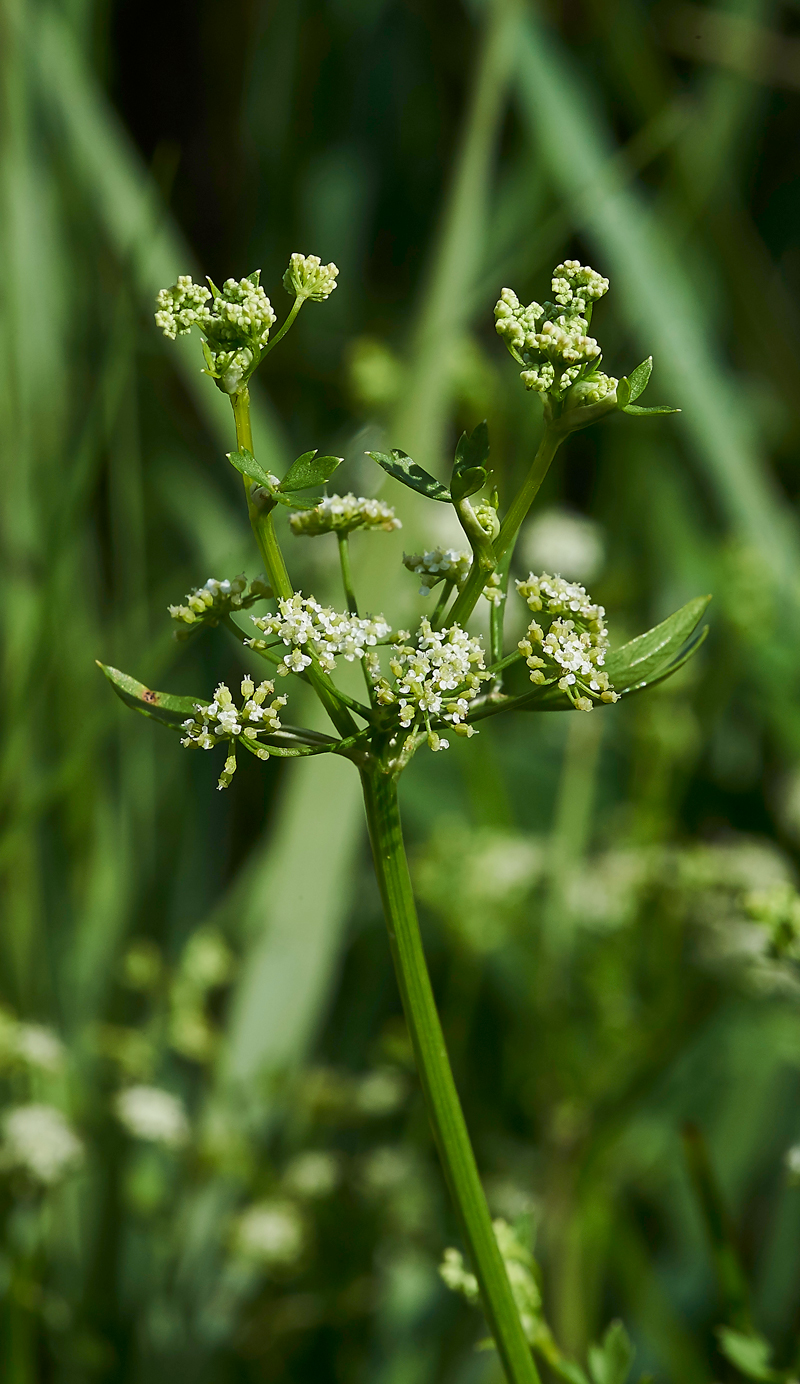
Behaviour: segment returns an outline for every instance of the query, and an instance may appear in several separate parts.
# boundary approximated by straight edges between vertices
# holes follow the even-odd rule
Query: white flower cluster
[[[257,600],[267,598],[272,594],[271,589],[263,580],[255,579],[247,590],[247,578],[242,574],[231,579],[218,580],[210,577],[205,584],[187,595],[185,605],[171,605],[167,608],[172,619],[188,626],[200,623],[215,625],[231,611],[249,607]]]
[[[46,1104],[34,1103],[15,1107],[6,1112],[3,1118],[4,1137],[0,1150],[0,1166],[10,1169],[19,1169],[35,1180],[45,1185],[53,1185],[79,1164],[83,1155],[83,1144],[58,1108]]]
[[[65,1053],[64,1045],[53,1030],[42,1025],[20,1022],[4,1009],[0,1009],[0,1067],[20,1065],[25,1068],[52,1073],[63,1068]]]
[[[443,581],[451,583],[460,590],[468,576],[471,563],[471,554],[467,551],[438,547],[420,554],[403,554],[403,563],[406,568],[420,578],[419,595],[426,595],[438,584]]]
[[[525,638],[517,644],[529,667],[531,680],[536,686],[556,682],[579,711],[593,710],[593,699],[613,703],[620,699],[610,686],[608,676],[603,667],[608,644],[603,607],[591,602],[582,586],[545,573],[538,577],[531,574],[526,581],[517,581],[516,586],[532,611],[542,612],[544,622],[531,621]]]
[[[527,388],[560,397],[579,380],[587,386],[575,403],[586,404],[599,402],[614,393],[618,384],[591,365],[600,358],[600,346],[588,333],[587,307],[608,290],[608,280],[577,261],[566,261],[556,267],[551,281],[555,302],[543,305],[533,302],[525,308],[511,289],[504,288],[495,309],[496,329],[516,359],[526,367],[520,375]]]
[[[251,617],[255,625],[266,634],[275,636],[292,650],[284,657],[278,673],[301,672],[312,664],[312,654],[326,673],[334,670],[336,656],[341,655],[348,661],[363,658],[368,648],[373,647],[390,633],[390,627],[382,617],[362,618],[321,606],[313,597],[306,598],[298,593],[289,598],[278,600],[278,614],[264,617]],[[250,645],[259,652],[267,647],[265,641],[251,640]]]
[[[426,595],[442,581],[450,582],[460,591],[468,577],[472,559],[470,551],[438,548],[419,554],[403,554],[403,562],[406,568],[420,578],[419,595]],[[504,598],[499,576],[493,572],[488,580],[482,594],[491,604],[499,604]]]
[[[314,509],[292,513],[288,521],[293,532],[299,536],[315,536],[329,532],[348,533],[357,529],[381,530],[390,532],[403,526],[396,516],[394,509],[378,499],[361,497],[349,493],[343,496],[337,495],[325,496]]]
[[[242,707],[237,709],[227,685],[221,684],[216,688],[214,700],[208,704],[196,703],[195,715],[182,723],[186,734],[181,741],[181,745],[209,750],[226,741],[230,743],[230,751],[218,783],[220,789],[228,787],[236,768],[234,743],[237,739],[261,760],[269,757],[267,749],[259,745],[258,736],[263,733],[271,733],[281,728],[278,712],[286,703],[286,697],[277,697],[265,706],[266,698],[274,693],[274,684],[266,679],[257,688],[247,675],[241,682]]]
[[[115,1103],[116,1114],[123,1125],[134,1137],[175,1149],[185,1143],[189,1135],[189,1125],[184,1105],[180,1099],[161,1088],[142,1085],[136,1085],[123,1090],[117,1095]]]
[[[294,1263],[300,1256],[304,1248],[306,1236],[304,1224],[296,1205],[291,1201],[274,1199],[251,1205],[239,1216],[234,1228],[232,1249],[238,1257],[258,1263],[265,1267],[285,1266]]]
[[[334,263],[323,265],[319,257],[314,255],[304,256],[300,253],[296,252],[291,255],[289,265],[284,275],[283,282],[286,289],[297,297],[321,301],[326,300],[337,286],[336,281],[339,271]]]
[[[414,645],[403,645],[397,648],[389,664],[396,681],[393,689],[383,678],[376,684],[377,700],[382,705],[397,704],[400,726],[409,729],[421,719],[428,731],[428,744],[433,751],[449,748],[449,742],[431,729],[431,718],[450,723],[457,735],[469,737],[475,732],[466,721],[471,703],[478,694],[482,682],[488,678],[485,668],[483,650],[479,639],[471,638],[458,624],[435,632],[427,618],[423,617]]]

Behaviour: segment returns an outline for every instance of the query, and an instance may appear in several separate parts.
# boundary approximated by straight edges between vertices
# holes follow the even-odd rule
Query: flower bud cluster
[[[396,517],[394,509],[379,499],[359,497],[349,493],[343,496],[335,495],[327,496],[313,509],[291,513],[289,522],[293,532],[299,536],[312,536],[332,532],[346,534],[357,529],[392,531],[402,527],[401,521]]]
[[[528,627],[526,637],[517,644],[529,667],[531,680],[536,686],[555,682],[578,710],[591,711],[595,700],[617,702],[619,696],[610,686],[608,676],[603,667],[608,646],[604,608],[591,602],[582,586],[545,573],[538,577],[531,574],[526,581],[517,581],[516,586],[531,610],[541,614],[541,623],[534,619]]]
[[[246,577],[241,574],[231,579],[218,580],[210,577],[205,585],[187,594],[185,605],[171,605],[167,608],[172,619],[187,626],[194,626],[202,623],[213,626],[217,625],[222,618],[234,610],[247,608],[258,600],[272,596],[271,588],[261,579],[252,580],[248,591]],[[176,637],[187,637],[187,631],[176,631]]]
[[[471,703],[479,693],[481,684],[488,679],[480,639],[472,638],[457,624],[435,632],[427,618],[423,617],[414,644],[398,646],[389,665],[396,681],[393,688],[383,679],[377,685],[377,700],[382,705],[396,704],[400,726],[409,729],[421,720],[428,729],[428,744],[433,751],[449,748],[449,742],[431,729],[431,718],[449,723],[458,735],[470,737],[475,731],[466,721]]]
[[[426,595],[443,580],[452,583],[460,590],[467,579],[471,563],[471,554],[467,551],[461,551],[450,548],[445,549],[438,547],[420,554],[403,554],[403,563],[406,568],[420,578],[419,595]]]
[[[518,361],[526,367],[520,374],[526,387],[561,400],[567,391],[580,380],[590,385],[585,397],[570,399],[570,404],[587,404],[600,402],[615,392],[617,383],[598,370],[600,348],[596,340],[588,334],[588,320],[592,304],[608,290],[608,281],[588,266],[581,266],[578,261],[566,261],[556,267],[552,280],[554,302],[541,305],[535,302],[523,307],[513,291],[505,287],[495,309],[496,329]]]
[[[312,663],[312,653],[325,673],[333,671],[336,657],[341,654],[347,661],[364,658],[366,650],[390,634],[390,626],[381,618],[362,618],[321,606],[313,597],[306,598],[298,593],[289,598],[278,600],[278,614],[264,617],[251,617],[255,625],[266,634],[273,635],[291,649],[278,669],[279,674],[300,673]],[[267,646],[264,640],[250,640],[251,646],[261,653]]]
[[[442,581],[450,582],[460,591],[467,579],[471,567],[472,557],[469,551],[461,550],[436,548],[421,554],[403,554],[403,562],[406,568],[420,578],[419,595],[426,595]],[[498,604],[504,599],[500,579],[496,573],[491,573],[482,594],[492,604]],[[495,515],[494,509],[488,505],[484,507]]]
[[[242,707],[237,709],[227,685],[221,684],[216,688],[214,700],[208,704],[196,703],[195,715],[182,723],[186,734],[181,741],[182,745],[208,750],[223,742],[230,742],[230,752],[218,784],[220,788],[228,787],[236,767],[235,749],[232,742],[239,740],[260,759],[269,758],[267,749],[259,744],[258,736],[264,733],[273,733],[281,728],[278,712],[286,703],[286,697],[276,697],[266,706],[266,699],[274,693],[274,684],[266,679],[257,688],[247,675],[241,682]]]
[[[297,297],[321,301],[326,300],[337,286],[336,281],[339,271],[334,263],[323,265],[318,255],[304,256],[300,253],[296,252],[291,255],[289,265],[283,277],[283,286]]]
[[[260,270],[239,281],[227,279],[220,291],[213,284],[211,290],[193,283],[190,276],[180,276],[173,288],[163,289],[157,295],[156,323],[169,339],[188,333],[195,325],[205,338],[208,372],[228,394],[232,394],[242,387],[260,358],[277,317],[259,281]]]

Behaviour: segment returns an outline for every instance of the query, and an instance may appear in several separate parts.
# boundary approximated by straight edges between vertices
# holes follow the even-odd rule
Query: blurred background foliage
[[[444,1246],[457,1242],[413,1073],[364,840],[356,777],[344,762],[242,766],[230,793],[212,791],[218,766],[118,706],[93,664],[97,656],[165,689],[201,694],[241,672],[241,652],[219,638],[175,645],[164,608],[210,576],[256,575],[236,478],[222,459],[232,440],[227,403],[202,376],[196,343],[167,347],[152,325],[153,294],[180,272],[238,277],[258,266],[277,306],[289,252],[317,253],[341,266],[340,288],[324,308],[309,307],[259,383],[256,449],[272,470],[311,446],[346,456],[343,484],[373,494],[382,480],[362,454],[382,442],[442,468],[461,429],[487,416],[501,491],[526,467],[540,419],[492,329],[492,306],[504,284],[541,299],[556,260],[575,254],[612,279],[596,324],[613,374],[654,353],[653,399],[681,406],[677,419],[607,421],[570,441],[549,478],[519,562],[587,581],[619,643],[700,592],[713,592],[712,635],[698,659],[662,690],[591,717],[519,716],[436,758],[420,754],[405,777],[404,800],[437,995],[493,1211],[536,1232],[547,1314],[562,1348],[580,1360],[614,1315],[626,1321],[641,1370],[688,1384],[733,1377],[714,1330],[752,1318],[788,1367],[800,1329],[800,991],[795,973],[800,832],[800,532],[797,525],[800,370],[800,11],[794,0],[568,0],[444,0],[236,0],[158,5],[149,0],[3,0],[0,4],[0,176],[3,700],[0,985],[2,1363],[7,1384],[47,1381],[497,1381],[495,1356],[474,1350],[482,1322],[436,1276]],[[424,609],[400,552],[448,540],[389,480],[404,534],[357,543],[361,575],[390,619]],[[703,1146],[730,1218],[749,1298],[746,1312],[703,1229]],[[326,540],[290,551],[304,589],[329,590],[335,566]]]

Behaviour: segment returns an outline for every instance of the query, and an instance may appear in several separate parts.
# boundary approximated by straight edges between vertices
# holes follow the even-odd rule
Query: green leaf
[[[644,407],[629,404],[621,408],[623,412],[634,415],[658,415],[680,413],[680,409],[666,406]]]
[[[456,449],[450,488],[452,501],[456,502],[473,494],[482,488],[486,481],[488,473],[486,465],[489,455],[488,423],[484,420],[478,424],[469,436],[465,431],[459,440]]]
[[[692,600],[656,627],[642,634],[608,655],[604,666],[613,687],[618,691],[631,691],[645,687],[677,670],[696,649],[705,632],[698,639],[687,651],[684,647],[697,626],[711,598],[705,595]]]
[[[341,463],[343,458],[328,456],[317,457],[316,449],[303,454],[292,465],[280,483],[280,491],[287,492],[301,490],[324,483]]]
[[[151,690],[130,676],[112,667],[103,664],[98,661],[98,665],[122,701],[131,708],[178,730],[186,719],[194,714],[197,705],[208,705],[207,699],[175,695]]]
[[[634,1349],[622,1322],[617,1320],[610,1324],[603,1339],[602,1345],[592,1345],[588,1351],[588,1360],[590,1373],[595,1384],[625,1384],[633,1361]]]
[[[643,393],[651,377],[653,365],[652,355],[633,370],[627,380],[630,392],[628,402],[633,402]]]
[[[454,466],[454,470],[461,471],[471,468],[480,467],[485,468],[488,461],[490,449],[488,433],[488,425],[486,420],[482,420],[476,426],[471,434],[463,433],[456,447]]]
[[[631,390],[629,381],[626,377],[622,377],[618,383],[616,391],[617,406],[619,410],[624,410],[628,405],[630,400]]]
[[[389,474],[406,486],[434,500],[445,502],[451,502],[451,492],[431,475],[416,463],[402,450],[392,449],[390,456],[377,452],[366,453]]]
[[[451,480],[450,491],[453,502],[457,502],[474,494],[484,487],[488,474],[485,468],[475,468],[468,468],[459,472],[454,471]]]
[[[247,449],[242,450],[227,454],[229,461],[241,474],[263,486],[269,491],[274,494],[276,478],[264,469]]]
[[[761,1381],[775,1381],[782,1378],[781,1374],[770,1366],[772,1347],[768,1341],[755,1333],[745,1334],[722,1325],[717,1330],[721,1351],[738,1370],[749,1378]]]

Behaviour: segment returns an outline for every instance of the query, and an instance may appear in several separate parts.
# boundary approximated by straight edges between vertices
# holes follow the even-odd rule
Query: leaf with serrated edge
[[[287,492],[301,490],[324,483],[341,463],[343,458],[331,456],[318,457],[315,449],[304,454],[294,462],[280,484],[280,491]]]
[[[628,383],[630,390],[629,403],[633,402],[642,394],[648,383],[652,373],[653,363],[651,355],[633,370],[628,378]]]
[[[454,467],[454,473],[478,467],[485,469],[490,450],[488,434],[488,426],[486,420],[481,420],[469,436],[465,431],[461,436],[456,448]]]
[[[239,451],[227,454],[229,461],[241,474],[263,486],[272,493],[274,489],[276,478],[264,469],[248,450],[244,449]]]
[[[400,449],[392,449],[391,456],[371,451],[366,453],[389,474],[406,486],[427,497],[442,502],[451,502],[450,491]]]
[[[151,690],[131,676],[98,661],[98,665],[122,701],[131,708],[172,727],[177,730],[187,718],[193,715],[198,705],[209,705],[206,699],[176,695]]]

